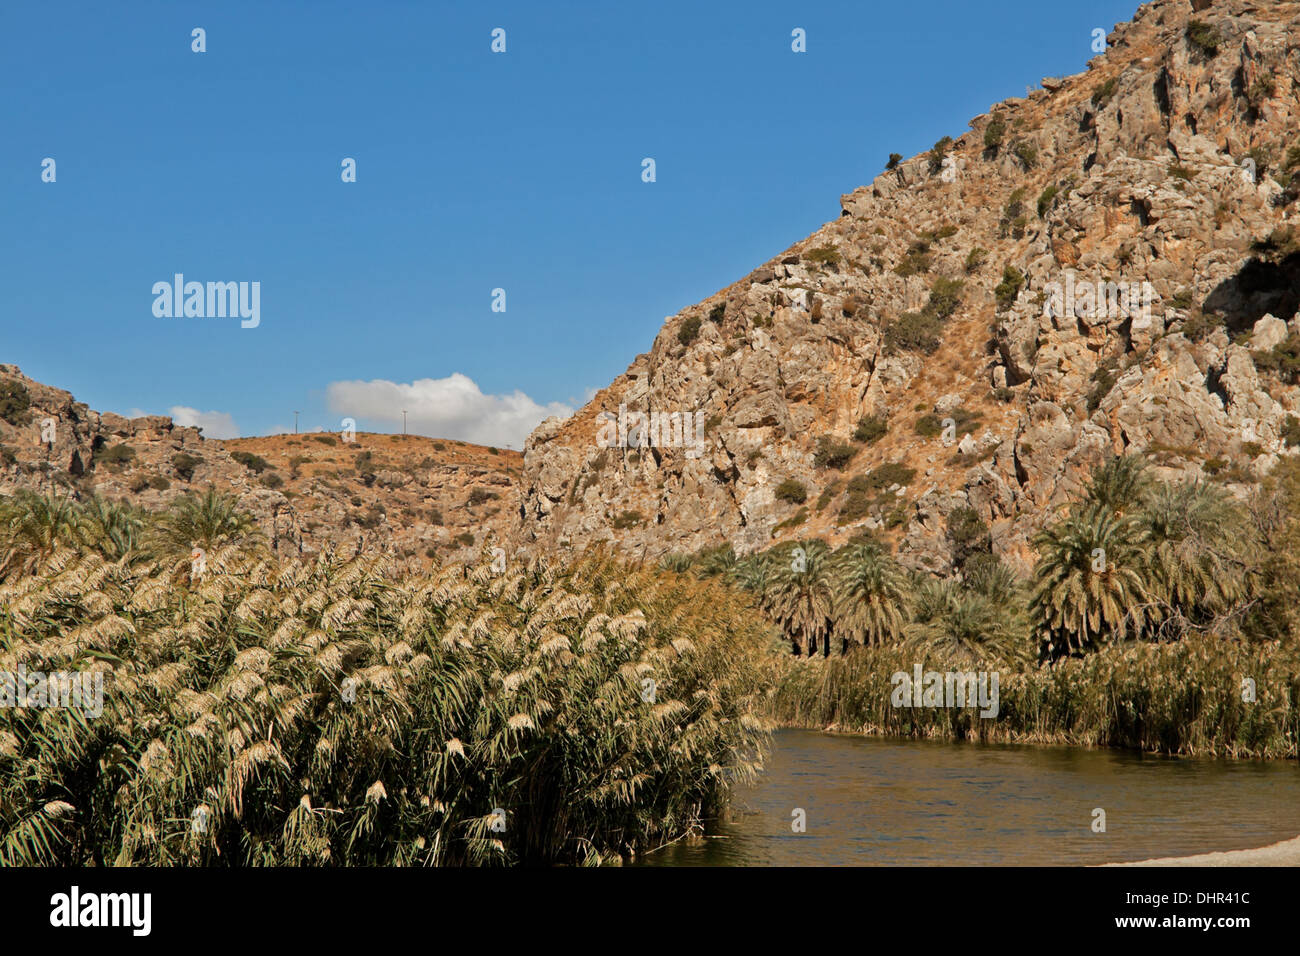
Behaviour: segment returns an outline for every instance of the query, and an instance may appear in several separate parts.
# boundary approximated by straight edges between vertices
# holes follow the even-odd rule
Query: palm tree
[[[1136,453],[1112,458],[1093,472],[1086,487],[1085,497],[1089,502],[1101,505],[1114,514],[1123,514],[1139,509],[1144,503],[1152,485],[1152,480],[1145,460]]]
[[[119,560],[141,550],[144,524],[139,513],[125,504],[111,501],[96,495],[81,505],[85,541],[110,560]]]
[[[705,578],[726,574],[737,564],[737,557],[733,547],[729,544],[701,551],[697,556],[695,570],[698,577]]]
[[[1040,556],[1034,572],[1035,588],[1029,607],[1041,631],[1043,654],[1050,658],[1075,652],[1142,631],[1146,613],[1145,532],[1135,518],[1114,514],[1109,503],[1099,502],[1072,506],[1064,519],[1044,530],[1034,540]]]
[[[934,654],[945,662],[974,665],[990,660],[1009,660],[1022,654],[1025,649],[1019,639],[1022,634],[1015,618],[981,594],[963,589],[951,580],[932,580],[922,584],[918,592],[916,620],[908,627],[908,643],[924,655]]]
[[[1243,555],[1250,548],[1251,536],[1242,511],[1222,488],[1198,481],[1162,485],[1153,491],[1140,517],[1149,545],[1147,563],[1151,596],[1161,604],[1162,627],[1175,630],[1188,621],[1194,625],[1205,625],[1240,602],[1248,591]]]
[[[158,523],[159,544],[164,552],[172,555],[187,554],[195,547],[210,550],[216,545],[252,541],[260,537],[255,520],[247,513],[239,510],[237,500],[233,495],[220,493],[211,484],[202,496],[187,495],[175,501],[167,513],[162,516]]]
[[[815,653],[818,637],[825,637],[824,655],[829,657],[829,645],[834,599],[834,586],[829,548],[818,540],[797,543],[786,549],[781,557],[774,558],[771,588],[771,607],[773,615],[790,637],[794,654],[799,656],[801,645],[809,658]]]
[[[836,581],[834,600],[834,619],[843,639],[842,652],[846,651],[851,639],[867,645],[877,645],[896,641],[901,637],[907,618],[907,577],[896,562],[877,545],[869,543],[848,545],[835,554],[833,565]]]
[[[756,595],[760,606],[765,609],[770,609],[772,596],[771,591],[774,578],[774,565],[773,556],[767,553],[749,555],[737,561],[726,574],[726,581]]]
[[[992,554],[980,554],[972,557],[963,568],[963,582],[966,588],[985,597],[995,604],[1007,607],[1024,605],[1019,595],[1022,582],[1006,563]]]
[[[51,554],[60,545],[75,545],[81,542],[82,531],[79,511],[69,496],[47,496],[23,490],[0,506],[0,575],[13,566],[34,567]]]

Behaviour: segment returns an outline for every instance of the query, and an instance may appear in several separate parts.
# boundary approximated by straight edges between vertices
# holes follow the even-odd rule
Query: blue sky
[[[293,426],[336,429],[349,412],[362,430],[397,431],[407,407],[412,431],[520,447],[523,436],[544,414],[578,406],[648,348],[665,317],[713,293],[839,214],[838,196],[876,177],[890,152],[912,155],[1043,76],[1078,72],[1092,55],[1091,32],[1131,17],[1136,2],[868,2],[614,3],[56,2],[0,11],[0,262],[0,358],[100,409],[198,416],[210,436],[263,434]],[[152,286],[179,271],[189,280],[261,282],[260,325],[244,330],[237,318],[156,318]],[[344,156],[357,162],[356,183],[339,178]],[[506,30],[506,53],[491,52],[491,30]],[[806,30],[807,53],[790,51],[795,27]],[[206,53],[191,52],[194,27],[206,30]],[[657,182],[640,179],[645,156],[655,158]],[[40,181],[45,157],[57,162],[55,183]],[[495,288],[506,290],[506,312],[490,309]]]

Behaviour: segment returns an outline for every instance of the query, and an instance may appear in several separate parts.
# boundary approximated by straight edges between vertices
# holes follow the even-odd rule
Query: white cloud
[[[403,410],[407,411],[407,431],[425,435],[521,449],[529,432],[544,419],[551,416],[567,417],[573,413],[573,408],[559,401],[541,405],[519,390],[507,395],[485,395],[473,380],[460,372],[441,379],[420,379],[408,384],[382,380],[333,382],[327,388],[327,402],[332,412],[357,419],[383,423],[400,432]]]
[[[177,426],[186,427],[202,427],[204,438],[226,439],[239,437],[239,429],[230,413],[215,411],[201,412],[196,409],[183,406],[173,406],[168,412]]]

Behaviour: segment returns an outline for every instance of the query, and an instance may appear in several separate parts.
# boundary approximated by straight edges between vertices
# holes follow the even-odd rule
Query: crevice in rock
[[[1171,108],[1168,90],[1168,73],[1166,69],[1162,68],[1153,86],[1153,90],[1158,107],[1165,116],[1169,115]]]

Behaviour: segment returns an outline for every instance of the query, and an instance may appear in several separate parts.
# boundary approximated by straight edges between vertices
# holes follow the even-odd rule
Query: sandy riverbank
[[[1109,866],[1274,866],[1300,866],[1300,836],[1261,848],[1207,853],[1184,857],[1160,858],[1128,863],[1105,864]]]

